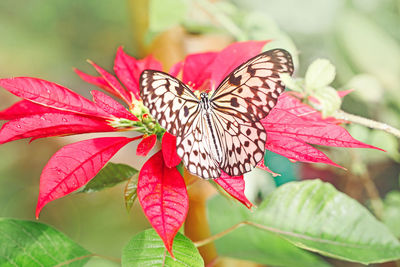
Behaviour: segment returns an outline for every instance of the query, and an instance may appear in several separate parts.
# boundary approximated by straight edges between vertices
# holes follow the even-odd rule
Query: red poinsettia
[[[164,242],[167,249],[172,255],[172,241],[185,220],[188,209],[188,199],[185,182],[176,167],[181,161],[176,152],[176,138],[160,127],[147,112],[139,97],[139,76],[144,69],[162,70],[161,64],[151,56],[138,60],[126,54],[123,49],[119,47],[114,64],[114,70],[116,77],[94,63],[90,62],[100,75],[92,76],[75,69],[77,74],[85,81],[95,85],[124,102],[126,106],[121,104],[108,95],[98,91],[92,91],[93,102],[60,85],[39,79],[26,77],[6,79],[0,79],[0,85],[23,100],[0,112],[0,120],[8,120],[0,130],[0,144],[24,138],[36,139],[45,137],[97,132],[132,131],[140,132],[141,136],[131,137],[105,137],[86,140],[65,146],[52,157],[44,168],[40,178],[40,188],[36,214],[37,218],[41,210],[48,202],[62,197],[78,189],[90,181],[116,152],[130,142],[141,139],[136,151],[137,155],[146,156],[158,140],[161,140],[162,149],[149,158],[140,170],[137,188],[138,199],[147,217]],[[354,139],[345,129],[337,125],[335,120],[322,118],[318,112],[301,102],[291,94],[285,93],[280,97],[277,105],[262,122],[268,134],[266,149],[282,155],[290,159],[305,162],[319,162],[338,166],[323,153],[309,144],[332,146],[373,148]],[[184,83],[190,84],[193,89],[213,89],[238,65],[261,52],[266,43],[265,41],[252,41],[232,44],[220,52],[210,52],[189,55],[170,69],[170,75],[181,77]],[[231,195],[249,208],[253,205],[245,198],[243,176],[231,177],[224,173],[215,181]],[[260,162],[259,167],[271,172],[264,164]]]

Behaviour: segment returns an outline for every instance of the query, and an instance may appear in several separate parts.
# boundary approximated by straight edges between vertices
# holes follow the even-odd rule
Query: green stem
[[[335,113],[334,117],[338,119],[344,120],[350,122],[356,123],[371,128],[375,129],[382,130],[395,136],[400,139],[400,130],[389,125],[385,123],[380,122],[369,119],[359,116],[347,113],[341,110],[340,110]]]

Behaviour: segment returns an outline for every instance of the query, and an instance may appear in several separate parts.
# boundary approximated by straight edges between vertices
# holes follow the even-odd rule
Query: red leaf
[[[210,66],[209,71],[211,74],[211,79],[212,89],[219,85],[226,76],[238,66],[257,54],[261,53],[262,49],[267,43],[269,41],[248,41],[246,42],[237,42],[230,45],[220,52],[218,54],[215,59]]]
[[[33,115],[38,114],[48,113],[55,112],[61,113],[62,111],[37,104],[27,100],[21,100],[10,107],[4,110],[0,111],[0,120],[11,120]]]
[[[305,162],[323,163],[332,165],[338,167],[342,168],[341,166],[335,163],[328,158],[324,153],[313,147],[299,140],[290,137],[277,134],[268,133],[268,136],[266,144],[266,149],[283,156],[293,160]]]
[[[228,193],[243,204],[248,208],[250,209],[253,205],[247,198],[244,193],[245,187],[245,183],[243,178],[243,174],[242,176],[230,176],[227,174],[223,172],[221,172],[221,176],[218,178],[213,180],[218,184]]]
[[[121,85],[117,79],[117,78],[112,75],[102,68],[90,60],[89,62],[97,71],[104,79],[109,85],[112,89],[114,95],[115,95],[121,99],[126,103],[131,106],[132,101],[131,97],[125,89]]]
[[[281,174],[276,173],[271,170],[265,165],[263,160],[261,161],[257,164],[257,167],[263,170],[268,172],[274,177],[281,176]]]
[[[162,138],[162,151],[164,159],[166,166],[170,168],[173,167],[177,166],[181,161],[181,160],[176,151],[176,137],[173,135],[167,132],[165,132]]]
[[[146,216],[163,241],[168,251],[172,254],[172,245],[174,237],[183,223],[186,217],[188,209],[188,197],[185,184],[183,179],[179,172],[176,168],[169,168],[165,165],[161,151],[159,151],[148,160],[143,166],[139,174],[137,190],[138,198]]]
[[[182,81],[186,84],[190,84],[193,89],[199,89],[199,87],[205,88],[208,85],[203,83],[210,80],[212,74],[210,68],[211,63],[213,62],[218,54],[217,52],[208,52],[206,53],[201,53],[188,55],[184,60]]]
[[[111,114],[118,118],[123,118],[134,121],[138,121],[138,118],[137,118],[125,108],[125,107],[115,100],[107,95],[99,91],[94,90],[90,92],[93,96],[93,99],[96,104],[100,106],[103,110],[109,114]]]
[[[116,131],[116,129],[112,127],[104,120],[83,116],[76,114],[54,113],[46,113],[42,114],[38,114],[20,118],[5,123],[0,130],[0,144],[20,139],[28,138],[32,138],[36,139],[46,137],[70,134],[75,134],[97,132],[109,132]]]
[[[119,47],[117,53],[114,64],[114,71],[123,84],[126,86],[127,90],[133,93],[136,99],[140,99],[139,92],[139,78],[143,70],[148,69],[158,70],[162,70],[161,63],[156,60],[151,56],[146,57],[142,60],[138,60],[130,56],[124,52],[122,47]]]
[[[141,140],[137,147],[136,154],[139,156],[147,156],[150,151],[154,146],[157,140],[157,136],[154,134],[151,135],[146,137]]]
[[[114,91],[114,90],[102,76],[93,76],[85,73],[75,68],[74,71],[79,75],[81,79],[87,82],[97,86],[110,93],[114,95],[115,96],[119,97],[119,94]]]
[[[82,141],[65,146],[55,153],[44,168],[40,178],[40,189],[38,201],[36,209],[36,217],[38,218],[41,209],[49,202],[62,197],[74,191],[87,183],[95,176],[111,157],[123,147],[130,142],[141,137],[130,138],[122,137],[106,137],[87,140]]]
[[[295,99],[293,100],[291,96],[284,95],[283,97],[279,99],[277,107],[274,108],[267,117],[261,120],[267,132],[290,137],[300,140],[307,143],[321,145],[340,147],[347,147],[370,148],[380,149],[370,145],[361,142],[353,138],[346,129],[338,125],[332,123],[328,120],[311,113],[312,108],[304,104],[300,103]],[[300,112],[306,112],[304,116],[296,115]],[[293,106],[289,105],[293,102]],[[312,119],[308,119],[310,115]]]
[[[110,116],[104,111],[92,102],[85,98],[77,94],[69,89],[54,83],[35,78],[25,77],[18,77],[20,78],[0,79],[0,85],[13,94],[17,96],[31,101],[38,104],[60,110],[66,111],[99,117],[109,118]]]

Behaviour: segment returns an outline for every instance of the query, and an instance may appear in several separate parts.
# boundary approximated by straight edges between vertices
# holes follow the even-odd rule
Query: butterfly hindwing
[[[263,157],[265,149],[265,144],[267,136],[264,128],[260,122],[255,122],[251,121],[247,122],[231,115],[222,113],[218,111],[214,111],[214,120],[217,127],[222,134],[221,139],[223,159],[219,165],[224,172],[232,176],[236,176],[241,175],[252,170]]]
[[[275,105],[279,96],[284,91],[284,86],[280,78],[281,73],[293,74],[293,63],[290,54],[286,51],[282,49],[273,49],[260,54],[254,57],[238,67],[227,76],[221,83],[211,97],[211,102],[213,102],[214,108],[220,111],[242,119],[246,121],[257,121],[267,116],[269,112]]]

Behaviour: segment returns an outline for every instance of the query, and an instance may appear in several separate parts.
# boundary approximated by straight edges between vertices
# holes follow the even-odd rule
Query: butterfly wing
[[[232,176],[236,176],[250,171],[263,158],[265,149],[265,144],[267,137],[265,130],[259,121],[268,115],[270,111],[275,105],[279,96],[284,91],[284,86],[280,78],[281,73],[293,74],[293,65],[291,56],[287,51],[280,49],[273,49],[260,54],[249,60],[238,67],[228,75],[218,87],[210,99],[213,107],[214,119],[221,132],[224,158],[220,165],[222,170]]]
[[[169,132],[177,137],[177,152],[187,169],[194,174],[204,178],[218,178],[220,174],[220,169],[210,153],[210,146],[203,114],[204,111],[200,109],[199,100],[186,85],[168,74],[162,72],[150,70],[144,70],[140,78],[140,83],[141,89],[140,94],[144,105],[148,108],[151,115],[157,120],[159,124]]]
[[[221,144],[223,157],[221,162],[219,165],[222,170],[231,176],[238,176],[251,171],[264,156],[265,144],[267,137],[264,127],[260,122],[246,121],[228,114],[217,111],[213,111],[213,120],[218,130],[221,134]]]
[[[179,135],[187,123],[192,120],[196,113],[195,111],[198,107],[199,100],[187,86],[175,78],[166,73],[152,70],[144,70],[140,77],[140,95],[143,101],[143,104],[148,108],[150,113],[164,129],[175,136]]]
[[[220,168],[218,163],[213,155],[209,137],[210,137],[204,115],[204,110],[199,109],[190,124],[185,128],[185,132],[181,135],[177,136],[177,154],[180,156],[189,172],[205,179],[218,178],[220,175]]]
[[[245,121],[257,121],[267,116],[269,112],[275,105],[279,96],[284,91],[284,86],[280,78],[280,74],[285,73],[292,74],[294,69],[292,59],[289,53],[282,49],[273,49],[260,54],[254,57],[238,67],[225,78],[218,87],[210,99],[215,109],[219,111],[239,118]]]

